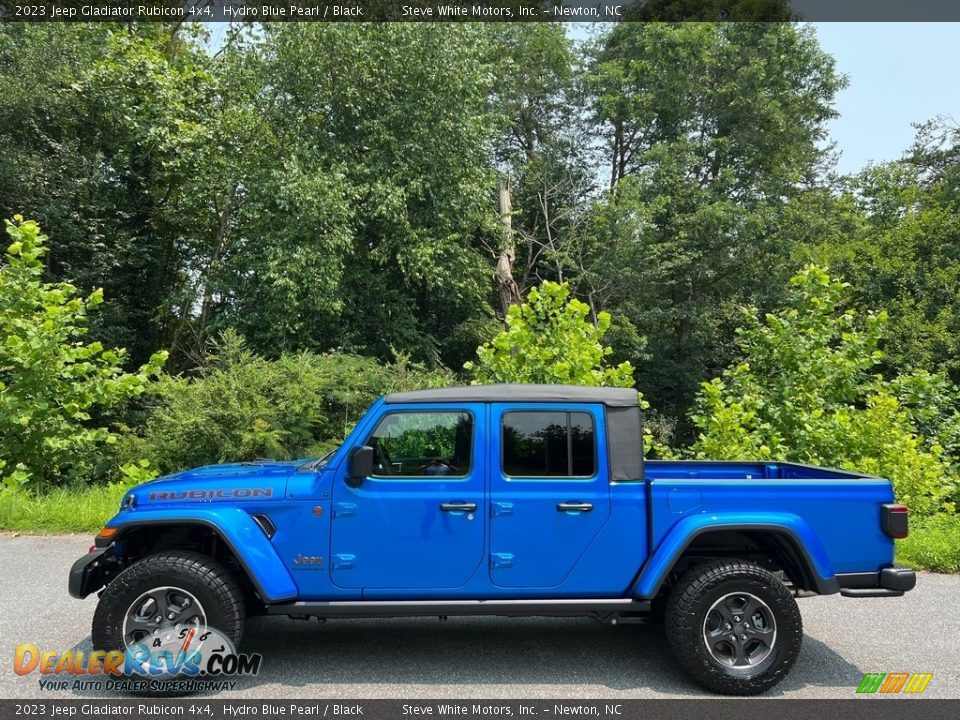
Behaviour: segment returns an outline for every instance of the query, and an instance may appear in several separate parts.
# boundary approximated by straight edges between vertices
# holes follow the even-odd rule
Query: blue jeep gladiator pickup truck
[[[802,625],[795,596],[839,593],[848,597],[899,596],[915,587],[915,572],[895,566],[893,540],[907,535],[907,508],[896,504],[889,480],[784,462],[644,461],[638,394],[633,390],[539,385],[491,385],[397,393],[377,400],[340,447],[320,460],[293,462],[260,461],[205,467],[154,480],[128,491],[117,514],[70,572],[69,593],[79,598],[101,591],[91,630],[95,649],[122,650],[187,627],[211,627],[239,643],[245,617],[257,614],[328,618],[473,615],[589,616],[612,624],[663,616],[669,644],[680,665],[704,687],[726,694],[755,694],[774,686],[789,670],[801,649]]]

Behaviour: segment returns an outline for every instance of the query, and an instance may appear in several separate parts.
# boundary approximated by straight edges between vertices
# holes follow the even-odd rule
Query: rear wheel
[[[665,617],[668,642],[680,665],[704,687],[719,693],[735,695],[752,695],[766,691],[782,680],[797,659],[802,641],[802,622],[796,602],[788,589],[775,575],[753,563],[736,560],[717,560],[697,565],[684,575],[669,597]]]

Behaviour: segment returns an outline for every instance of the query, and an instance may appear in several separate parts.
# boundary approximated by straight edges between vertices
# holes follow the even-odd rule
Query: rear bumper
[[[89,553],[76,561],[69,572],[68,589],[71,596],[81,599],[104,586],[106,582],[106,569],[109,559],[104,557],[109,550],[112,554],[112,548],[102,548]]]
[[[889,567],[877,572],[837,574],[835,578],[839,581],[841,595],[848,597],[895,597],[900,596],[916,587],[916,573],[913,569],[898,567]]]

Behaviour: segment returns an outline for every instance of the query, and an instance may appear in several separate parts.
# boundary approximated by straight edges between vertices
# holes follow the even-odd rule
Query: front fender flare
[[[244,569],[264,601],[268,603],[292,600],[298,596],[298,589],[285,566],[262,530],[248,513],[237,507],[206,507],[200,508],[133,510],[119,513],[106,526],[117,528],[116,540],[121,543],[124,535],[130,530],[152,525],[200,525],[210,528],[228,546]]]
[[[734,530],[767,532],[787,538],[805,565],[802,569],[812,582],[818,594],[831,594],[839,592],[840,588],[827,553],[813,530],[805,520],[797,515],[785,513],[732,513],[728,514],[702,514],[685,517],[674,525],[667,533],[641,571],[631,594],[637,598],[654,598],[678,559],[697,537],[712,531]]]

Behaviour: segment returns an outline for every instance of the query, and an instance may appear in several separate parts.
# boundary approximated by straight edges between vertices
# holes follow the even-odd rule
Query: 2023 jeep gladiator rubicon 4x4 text
[[[840,593],[849,597],[898,596],[915,587],[915,572],[894,566],[893,539],[907,536],[907,508],[896,504],[890,481],[836,470],[777,462],[644,461],[638,395],[633,390],[533,385],[492,385],[399,393],[377,400],[340,447],[321,460],[293,462],[258,461],[200,468],[161,478],[130,490],[89,553],[70,570],[69,593],[80,598],[101,590],[92,630],[93,645],[100,650],[126,649],[172,628],[213,627],[239,644],[246,615],[261,614],[330,618],[473,615],[592,616],[612,623],[663,614],[669,643],[680,665],[701,684],[723,694],[755,694],[781,681],[797,658],[803,634],[795,595]]]

